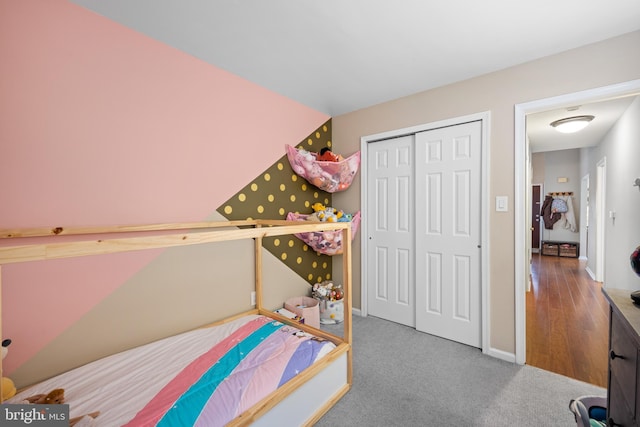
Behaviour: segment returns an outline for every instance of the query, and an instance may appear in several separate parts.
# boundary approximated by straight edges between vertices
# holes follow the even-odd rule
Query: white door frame
[[[515,127],[515,154],[514,158],[515,184],[514,204],[515,228],[514,266],[515,270],[515,327],[516,331],[515,350],[515,361],[519,364],[524,364],[526,360],[526,311],[525,292],[528,279],[525,274],[527,260],[526,247],[526,217],[527,213],[525,209],[529,186],[527,168],[527,158],[529,151],[528,141],[526,137],[526,115],[533,113],[585,103],[592,102],[608,98],[633,94],[640,90],[640,79],[627,82],[529,102],[515,105],[514,113]]]
[[[591,191],[590,186],[590,175],[588,173],[582,177],[581,182],[580,215],[580,249],[579,258],[582,260],[588,260],[588,250],[589,242],[588,237],[589,229],[589,200],[590,196],[589,192]]]
[[[490,353],[490,322],[489,316],[490,312],[489,299],[489,246],[488,242],[489,228],[489,161],[490,111],[478,113],[444,120],[385,132],[361,137],[361,159],[367,159],[368,153],[368,144],[377,141],[460,124],[475,121],[482,121],[481,186],[481,249],[480,253],[481,283],[481,317],[482,349],[483,353]],[[368,178],[366,161],[362,161],[361,166],[361,213],[363,218],[368,218],[366,209],[367,205],[367,193]],[[364,280],[367,276],[367,242],[366,233],[360,233],[361,245],[361,276]],[[361,316],[368,316],[367,299],[367,284],[361,283]]]
[[[596,223],[595,246],[596,262],[595,281],[604,282],[605,260],[605,246],[606,208],[606,156],[597,162],[596,167],[596,186],[595,195],[596,201],[595,206],[596,214],[595,219]]]

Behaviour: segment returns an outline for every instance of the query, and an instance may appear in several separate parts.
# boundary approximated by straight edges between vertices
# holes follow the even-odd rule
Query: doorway
[[[596,102],[603,99],[636,94],[640,89],[640,79],[628,82],[584,91],[515,105],[515,156],[514,160],[515,180],[514,210],[515,216],[515,256],[514,260],[516,305],[515,309],[516,335],[515,362],[523,365],[526,361],[526,291],[528,280],[528,269],[529,261],[527,241],[527,234],[531,228],[527,226],[529,212],[523,208],[529,196],[529,185],[531,178],[527,166],[529,147],[526,132],[526,116],[530,114],[568,106]],[[600,257],[604,264],[604,254]]]
[[[442,305],[443,288],[429,285],[441,282],[442,270],[428,267],[445,264],[428,263],[429,255],[437,257],[436,251],[426,250],[423,244],[425,239],[416,236],[435,230],[444,221],[453,226],[447,228],[461,235],[470,232],[466,225],[474,221],[473,257],[458,256],[457,264],[445,268],[457,275],[456,297],[449,299],[447,310],[453,305],[454,313],[449,319],[458,318],[467,323],[473,320],[477,332],[470,344],[488,350],[489,336],[487,332],[487,267],[486,240],[488,233],[487,196],[487,156],[489,112],[363,137],[361,141],[362,162],[362,208],[371,229],[362,232],[362,271],[363,283],[361,309],[363,315],[380,315],[380,305],[391,303],[394,307],[386,311],[398,314],[397,322],[414,326],[417,320],[430,325],[438,323],[432,320],[423,322],[425,312],[437,312]],[[479,161],[477,170],[465,180],[463,174],[450,174],[453,178],[446,193],[437,181],[444,173],[421,168],[420,164],[443,154],[442,146],[435,142],[443,137],[436,134],[444,129],[453,129],[476,123],[481,143],[473,149],[479,150],[472,156]],[[470,155],[470,142],[463,137],[446,137],[453,141],[448,147],[460,158]],[[392,172],[399,177],[391,185],[376,167],[376,162],[401,169],[407,165],[408,175]],[[378,230],[387,228],[400,231],[403,238],[391,243],[378,236]],[[430,203],[438,200],[453,203],[454,208],[444,219],[439,206]],[[477,212],[471,213],[462,208],[462,202],[468,202],[472,192],[477,200]],[[386,145],[395,146],[393,156],[384,149]],[[419,149],[415,149],[415,140],[420,140]],[[477,301],[477,310],[472,308],[474,303],[471,298]],[[474,287],[477,292],[474,296],[469,293]],[[467,188],[465,182],[478,188]],[[477,285],[470,282],[472,276]],[[429,333],[439,334],[433,331],[424,330]],[[450,222],[457,217],[459,222]],[[401,250],[391,251],[396,246]]]

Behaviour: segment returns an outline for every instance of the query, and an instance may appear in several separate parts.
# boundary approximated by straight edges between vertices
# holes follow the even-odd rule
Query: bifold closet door
[[[481,184],[481,122],[477,121],[418,133],[415,136],[416,237],[415,241],[416,261],[416,329],[425,332],[476,347],[481,347],[481,324],[480,231],[481,215],[480,206]]]
[[[367,149],[367,223],[367,276],[364,281],[367,287],[367,303],[369,314],[409,326],[415,327],[415,307],[414,224],[413,147],[414,135],[372,142]]]

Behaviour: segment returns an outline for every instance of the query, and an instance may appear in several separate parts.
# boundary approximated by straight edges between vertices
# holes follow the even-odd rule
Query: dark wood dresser
[[[638,364],[640,360],[640,306],[634,304],[630,297],[631,290],[603,289],[604,294],[610,305],[609,367],[607,403],[607,417],[609,426],[640,426],[640,368]]]

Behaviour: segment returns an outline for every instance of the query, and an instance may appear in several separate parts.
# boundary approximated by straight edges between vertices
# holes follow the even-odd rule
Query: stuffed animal
[[[338,222],[351,222],[353,218],[353,214],[343,213],[343,211],[338,212],[341,214],[343,214],[338,216]]]
[[[349,188],[354,178],[358,168],[359,161],[356,157],[356,159],[350,158],[347,162],[343,163],[338,178],[339,182],[337,191],[343,191]]]
[[[38,394],[28,397],[24,399],[24,403],[37,404],[63,404],[65,400],[64,393],[64,389],[59,388],[53,390],[46,394]]]
[[[8,399],[12,397],[16,394],[16,389],[15,385],[12,380],[6,377],[1,377],[1,385],[2,395],[0,399],[0,402]],[[2,341],[2,359],[4,359],[8,353],[8,347],[11,343],[11,339],[6,339]]]
[[[344,211],[329,206],[325,206],[318,202],[312,205],[313,213],[307,216],[307,221],[324,222],[351,222],[353,215],[345,213]]]
[[[22,403],[29,404],[62,404],[65,402],[64,389],[59,388],[53,390],[46,394],[38,394],[25,398]],[[100,415],[100,411],[96,411],[91,413],[75,417],[70,419],[69,422],[70,427],[72,427],[78,424],[84,426],[89,426],[93,425],[93,420]]]
[[[334,154],[330,149],[325,147],[320,152],[316,157],[317,160],[322,161],[338,162],[342,160],[342,156]]]
[[[337,222],[338,219],[336,215],[337,210],[331,207],[324,206],[324,205],[318,202],[312,205],[313,213],[307,217],[307,221],[333,222]]]
[[[336,217],[337,210],[334,208],[330,207],[326,207],[324,211],[317,212],[319,219],[324,222],[337,222],[337,215]]]
[[[322,203],[318,202],[316,202],[311,206],[314,211],[315,212],[324,211],[326,208]]]
[[[338,184],[337,180],[329,173],[323,170],[316,162],[316,157],[310,152],[303,149],[298,149],[298,155],[300,162],[298,167],[293,169],[297,174],[302,176],[315,186],[324,190]]]
[[[335,284],[331,281],[325,281],[320,283],[315,283],[312,287],[312,297],[319,300],[326,300],[335,301],[340,300],[344,298],[344,292],[341,285]]]

